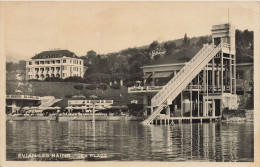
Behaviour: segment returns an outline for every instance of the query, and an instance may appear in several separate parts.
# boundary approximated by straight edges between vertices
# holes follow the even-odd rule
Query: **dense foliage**
[[[25,70],[26,65],[26,61],[22,60],[21,59],[18,63],[8,62],[6,62],[6,68],[7,72],[10,72],[20,70]]]
[[[108,84],[115,81],[118,83],[120,79],[125,81],[125,85],[129,86],[135,84],[131,81],[142,80],[142,70],[140,67],[151,62],[160,59],[165,56],[171,56],[178,52],[182,52],[192,47],[202,47],[203,44],[207,43],[211,43],[211,36],[205,36],[189,38],[187,34],[185,34],[183,39],[179,39],[160,43],[157,41],[153,41],[150,45],[137,48],[130,48],[114,53],[103,54],[99,54],[92,50],[89,51],[83,56],[80,58],[84,59],[84,64],[87,68],[83,78],[79,77],[69,77],[63,80],[62,79],[52,78],[45,79],[45,81],[57,81],[72,82],[83,83],[98,84],[103,83]],[[249,53],[253,53],[253,32],[246,30],[244,31],[236,30],[236,47],[244,50]],[[6,70],[9,72],[14,71],[19,69],[24,71],[25,67],[25,61],[19,61],[19,63],[12,63],[10,62],[6,63]]]

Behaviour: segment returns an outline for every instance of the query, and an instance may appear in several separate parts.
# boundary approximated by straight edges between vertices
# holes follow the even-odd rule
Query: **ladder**
[[[199,73],[209,62],[210,60],[214,58],[214,57],[222,48],[222,44],[220,43],[216,48],[213,44],[209,45],[208,44],[204,45],[202,49],[180,70],[151,100],[152,107],[157,107],[153,113],[145,120],[141,123],[145,125],[146,125],[151,123],[156,117],[162,111],[164,106],[166,105],[167,99],[171,99],[174,100],[181,92]]]

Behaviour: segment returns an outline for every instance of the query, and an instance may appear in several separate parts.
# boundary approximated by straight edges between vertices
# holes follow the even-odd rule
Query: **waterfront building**
[[[173,121],[181,121],[186,120],[190,122],[196,119],[202,121],[205,119],[212,120],[220,118],[224,108],[234,109],[238,106],[237,102],[236,87],[236,68],[235,29],[230,24],[212,25],[212,44],[204,44],[202,49],[186,49],[185,51],[175,55],[166,57],[158,61],[155,61],[142,67],[144,75],[143,74],[143,79],[144,86],[132,87],[127,88],[129,93],[138,93],[143,95],[143,102],[145,114],[148,118],[141,123],[145,124],[151,124],[159,122],[161,124],[168,124]]]
[[[35,79],[43,80],[46,78],[53,77],[66,78],[72,76],[76,76],[83,77],[84,73],[84,63],[83,59],[81,59],[72,52],[68,50],[52,50],[50,51],[44,51],[38,54],[37,54],[28,61],[26,63],[26,80]]]
[[[22,110],[26,108],[34,107],[38,109],[42,109],[43,110],[45,108],[50,107],[57,102],[58,102],[62,99],[56,99],[55,97],[51,96],[36,96],[17,94],[10,95],[12,94],[8,95],[6,95],[6,114],[15,113],[17,113]]]
[[[96,110],[102,110],[111,108],[113,103],[113,100],[97,100],[75,99],[72,99],[68,100],[68,107],[66,109],[70,112],[72,112],[76,110],[78,111],[91,112],[92,112],[94,105]]]

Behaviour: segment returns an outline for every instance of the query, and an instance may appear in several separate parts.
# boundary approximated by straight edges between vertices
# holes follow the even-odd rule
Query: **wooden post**
[[[204,67],[203,72],[203,92],[206,92],[206,71]]]
[[[215,101],[216,100],[212,99],[212,116],[215,117]]]
[[[212,62],[212,93],[214,93],[215,85],[215,62],[213,57]]]
[[[203,99],[203,116],[206,116],[206,101],[207,100]]]
[[[223,94],[223,85],[224,87],[223,82],[224,78],[223,77],[223,52],[221,52],[221,94]]]
[[[233,85],[232,80],[232,56],[230,53],[229,58],[230,56],[229,63],[229,75],[230,89],[230,93],[232,94]]]
[[[181,91],[181,117],[183,117],[183,91]]]
[[[220,81],[219,68],[219,64],[217,64],[217,75],[216,73],[217,77],[216,75],[217,81],[217,93],[219,90],[220,85]]]
[[[227,67],[227,63],[226,61],[225,68],[225,91],[227,91],[227,89],[228,83],[227,85],[228,77],[228,72]]]
[[[197,111],[199,117],[200,104],[199,96],[200,92],[201,91],[198,91],[198,95],[197,104]],[[198,75],[198,87],[199,85],[199,73]]]
[[[236,55],[234,55],[234,61],[233,65],[234,69],[233,74],[234,72],[234,94],[236,94]]]
[[[192,117],[192,107],[193,109],[192,104],[192,89],[190,89],[190,117]]]

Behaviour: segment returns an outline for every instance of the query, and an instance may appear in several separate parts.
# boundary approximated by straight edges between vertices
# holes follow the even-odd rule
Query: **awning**
[[[159,73],[155,73],[155,74],[150,77],[152,78],[161,78],[168,77],[173,73],[171,72],[161,72]]]
[[[149,78],[152,74],[153,73],[147,73],[141,78],[145,78],[145,79]]]

